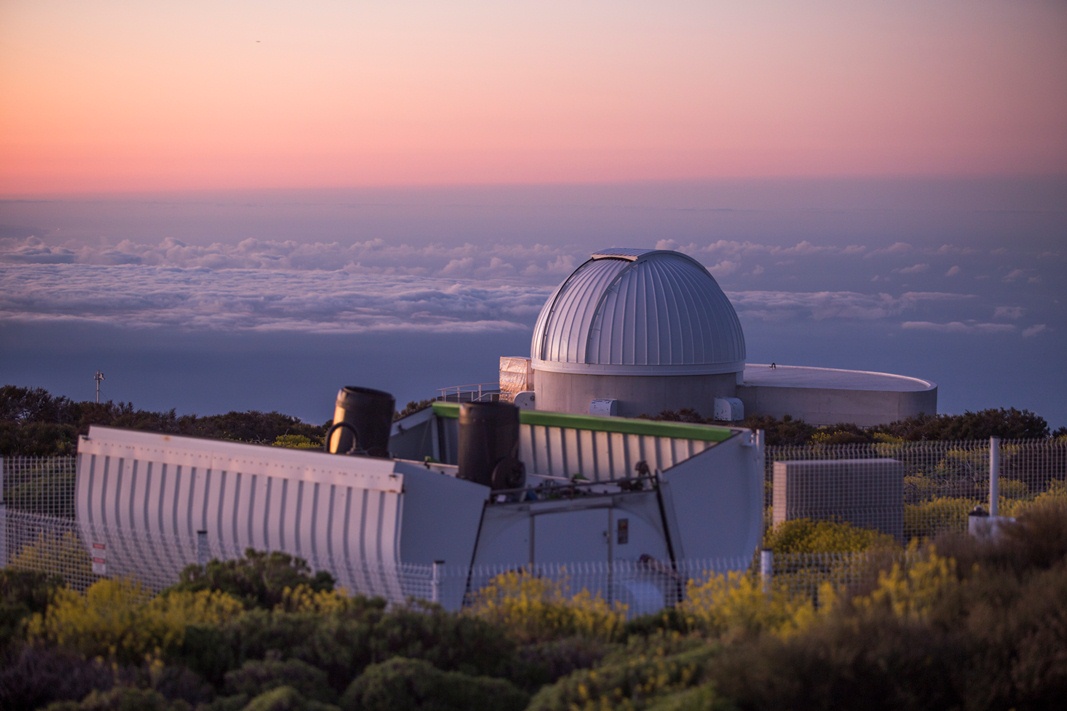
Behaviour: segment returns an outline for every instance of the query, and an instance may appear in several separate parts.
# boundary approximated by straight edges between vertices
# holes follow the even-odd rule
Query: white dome
[[[742,372],[746,355],[742,329],[733,306],[706,268],[691,257],[675,251],[612,248],[592,255],[559,286],[542,309],[533,332],[531,359],[534,370],[605,375],[692,375]]]

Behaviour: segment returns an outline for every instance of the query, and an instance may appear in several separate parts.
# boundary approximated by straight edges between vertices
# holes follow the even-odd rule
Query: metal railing
[[[438,399],[450,402],[476,402],[497,401],[500,396],[499,383],[477,383],[475,384],[458,385],[438,389]]]

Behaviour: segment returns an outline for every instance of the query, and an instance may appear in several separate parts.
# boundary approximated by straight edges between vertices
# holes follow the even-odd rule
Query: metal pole
[[[989,468],[989,513],[990,517],[996,517],[998,513],[999,487],[1000,455],[999,438],[991,436],[990,441]]]
[[[197,564],[201,566],[206,566],[209,560],[209,551],[206,530],[198,530],[196,536],[196,546]]]
[[[436,604],[441,604],[442,568],[444,564],[444,560],[434,560],[432,570],[431,593],[431,601]]]
[[[760,574],[763,591],[765,595],[770,593],[773,576],[773,552],[769,549],[762,549],[760,556]]]
[[[3,497],[4,460],[0,456],[0,568],[6,568],[8,564],[7,527],[6,508],[6,504]]]

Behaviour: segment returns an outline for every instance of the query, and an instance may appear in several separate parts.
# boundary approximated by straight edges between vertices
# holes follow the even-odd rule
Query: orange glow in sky
[[[1067,173],[1067,3],[928,0],[876,3],[829,0],[740,3],[668,2],[399,2],[387,3],[205,2],[6,0],[0,7],[0,195],[234,188],[487,183],[585,182],[777,176],[984,175]]]

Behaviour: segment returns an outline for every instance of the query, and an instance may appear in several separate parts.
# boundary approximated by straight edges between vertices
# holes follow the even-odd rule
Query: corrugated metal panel
[[[196,532],[205,530],[213,548],[241,551],[246,548],[282,551],[314,561],[337,560],[334,570],[339,585],[358,592],[403,600],[404,594],[396,570],[399,563],[400,513],[403,477],[395,474],[393,461],[176,437],[95,427],[79,442],[76,513],[85,541],[107,545],[110,574],[136,574],[151,569],[157,577],[174,576],[196,559]]]
[[[592,374],[630,373],[635,374],[709,374],[742,371],[746,354],[743,333],[735,310],[712,276],[701,264],[684,254],[670,251],[613,249],[599,252],[580,266],[557,289],[541,311],[535,326],[531,350],[535,368]]]
[[[637,462],[644,460],[652,470],[665,470],[714,446],[713,442],[667,437],[632,435],[600,431],[587,431],[550,426],[523,424],[520,429],[520,458],[530,473],[558,477],[569,477],[580,472],[586,479],[595,482],[606,482],[634,476]]]

